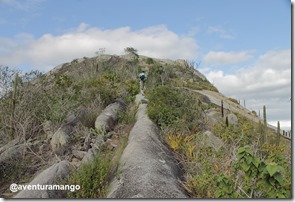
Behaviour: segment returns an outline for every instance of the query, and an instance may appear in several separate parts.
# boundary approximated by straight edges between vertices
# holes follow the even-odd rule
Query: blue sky
[[[107,54],[122,54],[125,47],[131,46],[137,49],[139,54],[160,58],[185,59],[200,63],[199,69],[223,94],[238,99],[246,99],[248,109],[259,111],[264,103],[269,110],[269,122],[274,122],[280,120],[283,126],[290,127],[291,123],[291,102],[288,102],[291,96],[291,0],[164,0],[18,0],[0,0],[0,64],[25,70],[32,69],[38,69],[45,72],[62,63],[68,62],[78,57],[92,57],[99,48],[105,48]]]

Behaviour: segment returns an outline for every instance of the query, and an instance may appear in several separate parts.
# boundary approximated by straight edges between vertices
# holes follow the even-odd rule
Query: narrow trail
[[[108,198],[186,198],[188,197],[180,187],[178,184],[178,178],[181,174],[180,169],[179,169],[171,151],[159,140],[159,130],[155,124],[149,119],[146,113],[147,109],[147,101],[141,93],[136,96],[136,104],[139,104],[136,116],[136,122],[130,133],[128,143],[121,157],[119,165],[119,175],[112,181]]]

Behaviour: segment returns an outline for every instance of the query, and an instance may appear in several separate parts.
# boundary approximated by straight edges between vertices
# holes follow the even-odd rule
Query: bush
[[[154,64],[154,60],[151,58],[147,58],[146,61],[147,64]]]
[[[228,98],[228,100],[234,103],[239,104],[240,104],[236,99],[232,98]]]
[[[147,96],[149,101],[148,110],[148,116],[159,126],[163,128],[164,126],[172,128],[176,131],[180,130],[185,133],[189,131],[193,133],[201,126],[202,122],[200,109],[197,105],[197,101],[193,95],[185,91],[168,86],[158,86],[151,91]]]
[[[80,185],[80,190],[73,192],[67,191],[67,198],[104,198],[106,195],[106,187],[110,177],[111,164],[110,163],[110,157],[107,155],[103,155],[99,152],[95,157],[93,164],[85,164],[81,166],[77,172],[73,172],[67,179],[67,183],[73,185]]]
[[[132,80],[126,80],[128,81],[124,82],[124,87],[127,91],[128,94],[125,96],[124,100],[128,103],[132,103],[134,101],[135,97],[139,92],[140,91],[139,89],[139,85],[138,81]]]
[[[171,87],[165,86],[160,86],[156,88],[148,95],[149,102],[148,109],[148,114],[149,116],[157,125],[162,126],[167,126],[171,125],[181,118],[182,112],[181,113],[181,108],[183,105],[183,101],[181,96],[180,98],[180,94],[179,90],[173,89]]]

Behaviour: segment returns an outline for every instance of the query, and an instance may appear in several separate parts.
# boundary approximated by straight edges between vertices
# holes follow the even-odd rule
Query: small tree
[[[132,58],[135,60],[137,60],[139,56],[137,52],[139,52],[137,50],[132,47],[128,47],[124,49],[125,53],[130,55],[134,57]]]
[[[20,80],[18,72],[15,75],[15,77],[13,83],[13,87],[11,103],[12,110],[11,115],[11,126],[12,130],[11,133],[11,137],[14,138],[15,134],[15,113],[17,97],[18,92],[18,88],[19,80]]]
[[[106,48],[99,48],[99,50],[94,53],[99,56],[100,55],[104,54],[106,50]]]

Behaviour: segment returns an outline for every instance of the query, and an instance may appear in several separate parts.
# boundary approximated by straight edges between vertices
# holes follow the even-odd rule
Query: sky
[[[279,121],[282,129],[291,129],[291,0],[140,0],[0,0],[0,65],[27,71],[35,69],[45,72],[60,64],[69,62],[76,58],[89,57],[95,56],[97,51],[104,49],[106,54],[112,54],[123,55],[125,47],[132,47],[138,50],[138,54],[163,59],[184,59],[199,65],[197,69],[206,76],[208,80],[214,84],[222,94],[245,102],[248,109],[258,112],[266,105],[268,122],[274,125]]]

